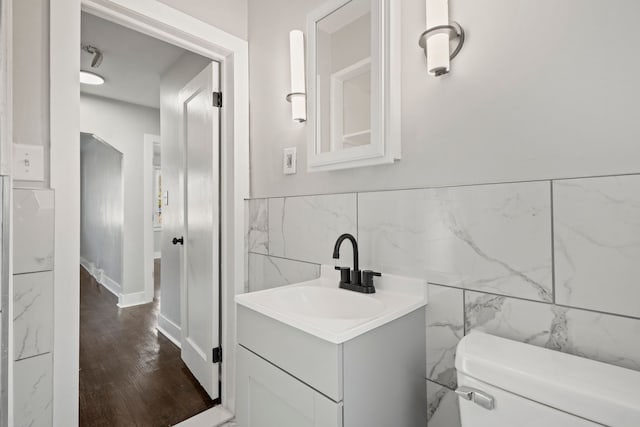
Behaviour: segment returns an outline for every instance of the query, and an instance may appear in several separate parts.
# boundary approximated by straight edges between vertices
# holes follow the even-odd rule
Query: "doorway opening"
[[[245,199],[249,197],[248,70],[248,46],[246,41],[154,0],[137,0],[133,2],[118,0],[80,0],[80,2],[52,2],[50,6],[50,60],[51,186],[56,192],[55,234],[67,238],[55,240],[54,345],[53,374],[53,425],[78,425],[79,294],[78,279],[80,202],[79,117],[80,104],[77,75],[80,63],[78,49],[81,43],[80,22],[81,10],[196,53],[221,64],[221,85],[226,103],[221,112],[221,201],[221,275],[222,345],[223,349],[221,405],[204,412],[202,419],[210,425],[220,425],[235,410],[235,315],[234,296],[243,291],[244,271],[244,254],[243,248]],[[68,19],[77,15],[77,21]]]
[[[210,355],[220,342],[219,234],[220,226],[220,109],[209,100],[219,85],[219,64],[207,58],[83,11],[81,19],[81,69],[105,81],[100,85],[81,84],[80,109],[81,151],[81,244],[80,303],[80,424],[89,426],[109,420],[111,424],[167,425],[182,421],[220,402],[220,363]],[[103,150],[87,149],[94,140],[99,142]],[[105,147],[109,147],[120,156],[112,161]]]

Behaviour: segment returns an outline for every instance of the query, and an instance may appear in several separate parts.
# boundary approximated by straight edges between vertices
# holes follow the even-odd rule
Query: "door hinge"
[[[219,347],[213,348],[212,351],[212,363],[221,363],[222,361],[222,349],[219,345]]]
[[[222,93],[220,92],[213,92],[212,103],[214,107],[222,108]]]

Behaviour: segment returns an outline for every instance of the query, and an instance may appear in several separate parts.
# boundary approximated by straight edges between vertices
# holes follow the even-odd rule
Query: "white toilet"
[[[478,332],[473,332],[461,340],[457,349],[456,362],[461,422],[463,427],[582,427],[587,426],[640,427],[640,372],[505,339]]]

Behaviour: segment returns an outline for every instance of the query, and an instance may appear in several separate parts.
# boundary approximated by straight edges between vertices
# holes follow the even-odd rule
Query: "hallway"
[[[155,278],[155,295],[153,303],[122,309],[117,308],[117,298],[94,280],[84,268],[80,268],[80,427],[101,426],[141,426],[148,427],[172,425],[213,406],[213,402],[184,365],[180,357],[180,349],[156,330],[157,316],[159,309],[159,274]],[[155,260],[155,271],[159,272],[160,267],[159,260]]]

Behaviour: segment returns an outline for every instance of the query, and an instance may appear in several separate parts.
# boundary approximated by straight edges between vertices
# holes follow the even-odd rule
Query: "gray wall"
[[[163,216],[161,279],[162,302],[161,307],[161,322],[163,317],[177,325],[181,324],[180,313],[180,300],[181,248],[171,243],[172,238],[182,236],[183,232],[183,151],[179,143],[180,110],[178,100],[179,91],[212,61],[198,55],[190,53],[185,53],[166,71],[161,80],[161,106],[160,110],[161,122],[161,165],[163,176],[163,191],[168,191],[169,205],[164,207]]]
[[[208,23],[245,40],[247,39],[247,0],[159,0],[159,1]]]
[[[45,183],[23,182],[15,182],[18,186],[41,187],[48,187],[49,179],[49,77],[48,49],[49,41],[49,19],[48,0],[22,0],[13,2],[13,120],[13,139],[15,143],[35,145],[41,145],[45,147]]]
[[[94,263],[97,268],[102,269],[107,276],[118,283],[122,283],[122,237],[124,220],[122,154],[107,143],[99,140],[88,134],[81,134],[81,242],[80,251],[81,257],[90,262]]]
[[[290,105],[283,99],[289,88],[288,33],[293,28],[305,29],[305,18],[308,11],[321,4],[324,0],[249,0],[249,28],[251,95],[251,190],[254,197],[291,195],[495,182],[637,172],[640,147],[636,142],[640,136],[636,104],[640,94],[640,61],[630,53],[640,49],[640,40],[633,31],[640,12],[640,2],[623,0],[614,3],[595,0],[535,1],[489,0],[481,2],[454,0],[450,2],[451,18],[461,23],[467,31],[468,39],[461,53],[452,63],[452,73],[444,78],[436,79],[427,75],[424,56],[417,44],[418,35],[425,29],[423,0],[402,0],[402,160],[393,165],[364,168],[350,171],[306,173],[306,126],[290,121]],[[298,147],[298,174],[291,176],[282,175],[282,148]],[[617,31],[593,31],[605,22],[617,22]]]
[[[144,265],[143,261],[144,247],[144,212],[145,202],[149,203],[144,197],[144,177],[142,172],[143,162],[144,134],[160,134],[160,115],[158,110],[150,108],[88,95],[82,95],[81,100],[80,123],[82,132],[93,134],[106,141],[123,154],[124,198],[123,266],[122,291],[125,295],[144,291]]]

